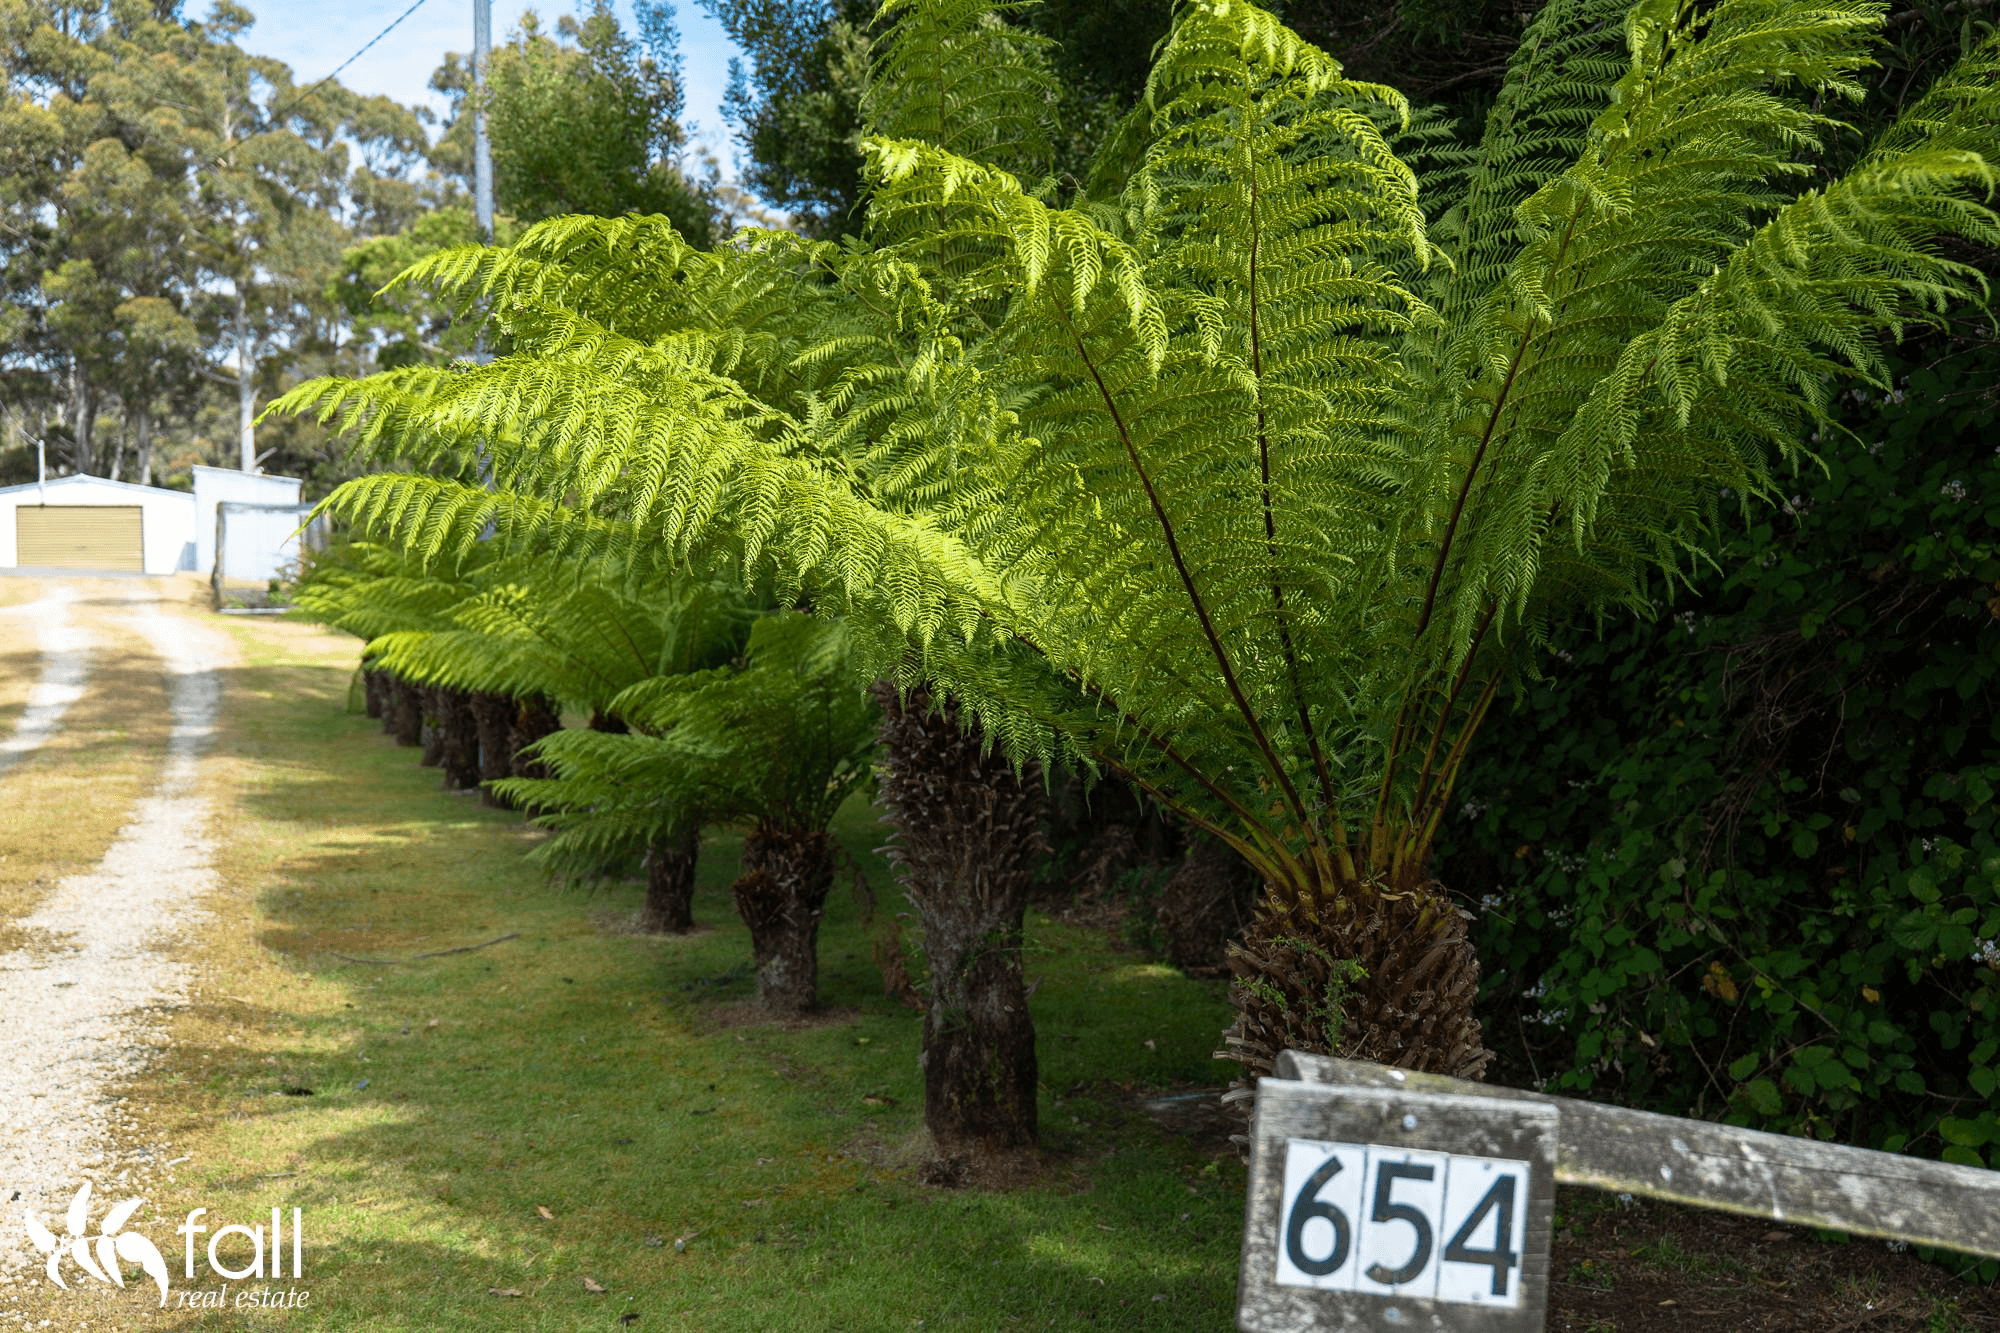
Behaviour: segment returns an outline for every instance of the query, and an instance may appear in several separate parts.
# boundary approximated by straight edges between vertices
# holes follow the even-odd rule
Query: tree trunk
[[[1405,892],[1389,893],[1372,884],[1331,886],[1316,892],[1268,883],[1244,941],[1227,947],[1237,1016],[1215,1058],[1237,1060],[1245,1069],[1233,1089],[1247,1097],[1284,1048],[1330,1054],[1467,1079],[1480,1079],[1490,1060],[1475,1013],[1480,967],[1466,930],[1467,919],[1435,881]]]
[[[560,717],[552,701],[540,696],[531,696],[518,701],[517,711],[509,732],[508,751],[511,776],[524,778],[545,779],[551,776],[546,765],[528,760],[521,752],[544,737],[562,729]]]
[[[135,414],[135,435],[136,463],[139,485],[151,486],[153,481],[152,462],[152,418],[149,408],[141,407]]]
[[[921,920],[931,983],[920,1058],[925,1080],[925,1124],[942,1150],[965,1147],[984,1152],[1032,1146],[1037,1140],[1037,1063],[1034,1032],[1022,971],[1023,918],[1038,856],[1044,849],[1039,826],[1047,804],[1034,769],[1019,778],[997,749],[984,749],[977,730],[962,728],[954,704],[935,709],[922,689],[900,702],[890,685],[874,687],[886,714],[882,735],[887,766],[880,791],[894,835],[887,855],[902,871],[904,887]]]
[[[364,665],[362,669],[365,703],[365,714],[368,718],[380,720],[384,717],[387,681],[382,671]]]
[[[1218,968],[1224,963],[1228,944],[1249,923],[1260,879],[1240,855],[1219,840],[1196,834],[1182,863],[1162,889],[1158,913],[1166,959],[1177,967],[1193,970]]]
[[[91,475],[95,463],[93,434],[98,408],[97,400],[79,361],[72,358],[69,370],[70,405],[69,410],[72,450],[72,466],[77,474]]]
[[[419,687],[396,676],[392,680],[392,696],[394,701],[393,718],[385,717],[385,722],[393,722],[393,733],[398,744],[404,746],[420,746],[424,741],[424,710],[423,693]]]
[[[479,780],[482,804],[503,808],[511,808],[508,802],[493,793],[490,783],[510,777],[512,752],[510,741],[511,726],[518,705],[510,696],[481,692],[471,696],[471,708],[477,736]]]
[[[255,435],[255,388],[257,368],[257,349],[249,328],[245,296],[240,278],[235,284],[233,332],[237,357],[237,385],[239,452],[240,470],[249,473],[258,472]]]
[[[816,1006],[817,932],[834,873],[831,837],[824,831],[760,825],[745,836],[742,874],[731,888],[736,906],[750,932],[760,1001],[776,1013],[797,1015],[809,1012]]]
[[[680,834],[670,834],[657,841],[648,849],[645,859],[647,883],[645,900],[639,918],[640,929],[654,933],[685,933],[695,926],[691,908],[699,848],[700,831],[697,827]]]
[[[479,735],[469,691],[440,686],[433,691],[440,742],[440,760],[446,788],[452,790],[476,787],[480,780]]]
[[[441,721],[442,708],[438,689],[428,686],[419,686],[416,691],[421,719],[420,729],[421,767],[438,767],[444,762],[444,737]]]

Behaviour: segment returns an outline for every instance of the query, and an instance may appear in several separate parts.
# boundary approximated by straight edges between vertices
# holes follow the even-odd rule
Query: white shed
[[[47,481],[0,488],[0,567],[107,570],[162,574],[197,568],[197,501],[191,493],[73,474]]]
[[[224,502],[261,507],[296,507],[301,503],[301,479],[196,465],[193,469],[194,500],[197,508],[195,540],[197,544],[194,567],[208,574],[215,570],[218,506]],[[268,562],[274,565],[282,559],[274,546],[268,556]],[[253,565],[266,562],[253,558]],[[285,531],[297,526],[296,519]]]

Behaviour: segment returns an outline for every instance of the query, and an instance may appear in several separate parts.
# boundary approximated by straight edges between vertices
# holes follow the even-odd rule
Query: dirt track
[[[27,799],[36,785],[60,782],[76,756],[57,745],[104,659],[115,653],[143,659],[164,685],[170,726],[131,733],[152,771],[123,815],[121,827],[91,868],[50,885],[14,885],[6,900],[33,906],[4,923],[15,946],[0,955],[0,1195],[8,1225],[0,1228],[0,1272],[40,1260],[16,1219],[29,1208],[57,1229],[69,1198],[84,1179],[94,1179],[105,1202],[137,1192],[154,1165],[152,1149],[120,1135],[129,1125],[114,1089],[151,1060],[162,1042],[161,1016],[184,999],[189,971],[175,956],[215,883],[210,802],[203,792],[200,758],[212,737],[221,702],[218,671],[229,655],[224,639],[184,604],[180,583],[149,580],[47,579],[39,597],[1,608],[5,637],[17,644],[33,635],[40,667],[9,735],[0,740],[0,876],[7,874],[15,847],[62,831],[41,827],[52,812]]]

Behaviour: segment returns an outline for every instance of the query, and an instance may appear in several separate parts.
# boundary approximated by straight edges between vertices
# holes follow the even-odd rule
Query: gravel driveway
[[[199,760],[216,727],[226,641],[192,611],[166,601],[152,581],[92,581],[89,604],[105,607],[93,634],[77,621],[82,599],[70,581],[51,580],[42,599],[0,610],[0,634],[31,624],[39,635],[41,674],[11,736],[0,740],[0,821],[6,818],[9,786],[35,780],[35,767],[20,762],[57,733],[65,711],[86,690],[92,652],[104,638],[148,649],[165,677],[173,727],[153,793],[137,803],[101,861],[89,872],[61,880],[19,925],[51,944],[0,955],[0,1271],[42,1259],[28,1244],[19,1217],[30,1207],[46,1220],[58,1218],[81,1179],[95,1179],[101,1198],[140,1194],[157,1153],[133,1141],[115,1088],[146,1065],[164,1041],[163,1015],[185,999],[190,974],[174,957],[178,944],[198,923],[201,901],[215,884],[210,802],[201,790]]]

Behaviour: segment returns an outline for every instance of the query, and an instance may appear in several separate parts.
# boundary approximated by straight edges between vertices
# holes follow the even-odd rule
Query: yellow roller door
[[[142,511],[139,506],[21,506],[16,508],[18,564],[24,567],[82,568],[143,572]]]

